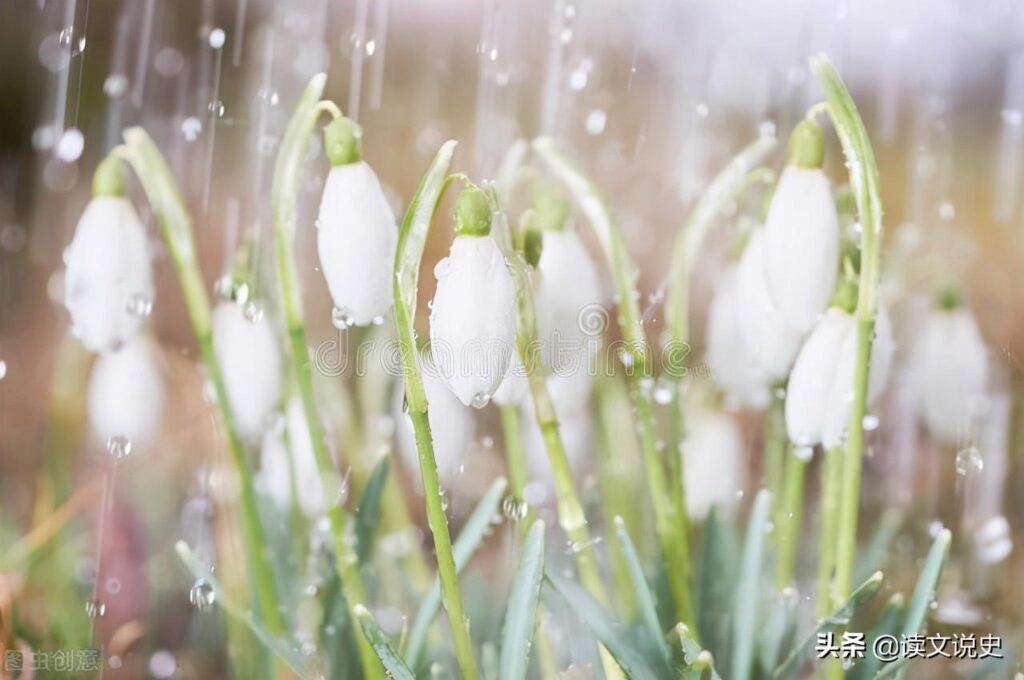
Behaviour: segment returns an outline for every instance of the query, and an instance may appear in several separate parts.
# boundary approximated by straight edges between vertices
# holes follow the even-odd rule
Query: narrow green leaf
[[[865,641],[866,652],[865,657],[857,662],[850,675],[850,680],[870,680],[877,674],[883,663],[874,653],[874,643],[883,635],[897,636],[902,624],[905,607],[905,601],[902,593],[896,593],[888,602],[876,624],[869,633]]]
[[[736,680],[746,680],[751,677],[753,662],[753,651],[757,625],[761,575],[764,559],[765,536],[769,519],[771,495],[768,491],[762,489],[755,499],[748,524],[741,560],[739,581],[735,597],[732,645],[733,651],[729,671],[730,677]]]
[[[461,532],[453,544],[453,554],[457,570],[461,571],[466,565],[489,531],[497,507],[506,487],[506,479],[500,478],[494,482],[481,499],[463,527]],[[439,581],[435,579],[434,584],[423,600],[412,625],[403,657],[409,665],[415,668],[419,665],[430,624],[436,616],[441,606],[441,590]]]
[[[926,616],[930,605],[935,598],[935,593],[940,575],[949,550],[952,536],[950,530],[944,528],[935,538],[927,556],[925,564],[919,576],[907,608],[907,612],[902,631],[902,637],[918,634],[923,630],[926,624]],[[901,679],[905,672],[905,668],[898,670],[896,677]]]
[[[714,666],[713,655],[707,650],[702,649],[693,636],[686,624],[678,623],[673,632],[678,639],[684,655],[684,661],[686,665],[681,674],[682,680],[704,680],[706,676],[710,680],[722,680]]]
[[[609,618],[605,611],[577,583],[557,577],[548,571],[544,577],[552,587],[575,612],[578,617],[592,632],[597,639],[608,651],[626,674],[633,680],[644,680],[669,677],[672,672],[667,668],[661,668],[661,673],[656,673],[639,652],[627,632],[620,626]]]
[[[740,546],[736,530],[727,519],[722,518],[717,507],[712,508],[704,524],[698,594],[698,630],[702,641],[713,654],[725,655],[728,649],[730,618],[729,614],[732,610],[740,553]]]
[[[885,561],[892,543],[902,523],[902,513],[895,509],[890,509],[884,513],[870,538],[858,556],[855,564],[854,575],[855,582],[860,582],[866,579],[875,571],[886,567]]]
[[[373,648],[385,669],[389,678],[396,680],[415,680],[415,676],[392,646],[386,634],[382,631],[369,612],[363,605],[357,604],[352,610],[362,629],[365,636]]]
[[[855,590],[850,597],[832,616],[821,619],[813,629],[794,650],[774,673],[772,677],[777,680],[793,676],[808,659],[812,656],[819,634],[823,633],[832,632],[848,624],[858,608],[875,597],[881,588],[883,577],[882,572],[876,572]]]
[[[387,482],[389,467],[388,459],[384,456],[374,468],[363,492],[357,511],[355,522],[355,528],[357,543],[357,553],[359,564],[366,564],[372,557],[375,535],[380,516],[381,501],[384,488]]]
[[[671,665],[671,653],[665,640],[658,618],[654,598],[649,588],[633,543],[629,536],[622,518],[617,516],[614,520],[618,541],[622,549],[629,571],[638,606],[640,611],[643,624],[654,646],[658,651],[666,665]]]
[[[509,605],[506,612],[500,657],[498,677],[502,680],[520,680],[526,677],[537,618],[537,613],[543,574],[544,558],[544,521],[538,520],[533,524],[525,541],[520,566],[509,595]]]
[[[196,579],[203,579],[212,589],[215,597],[214,601],[221,606],[228,615],[244,624],[262,644],[302,680],[313,678],[298,650],[291,649],[285,641],[272,635],[256,621],[251,611],[247,611],[230,599],[220,582],[212,573],[209,565],[204,564],[184,541],[178,541],[175,545],[175,549],[182,561]]]
[[[797,619],[797,595],[795,590],[791,588],[785,588],[775,600],[762,627],[758,648],[758,655],[760,664],[765,673],[769,674],[777,667],[779,662],[792,643]]]

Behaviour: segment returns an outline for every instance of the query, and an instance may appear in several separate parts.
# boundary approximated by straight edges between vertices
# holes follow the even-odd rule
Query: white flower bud
[[[430,357],[424,357],[422,376],[428,403],[428,416],[439,474],[441,480],[450,480],[465,461],[466,455],[475,435],[475,420],[472,412],[456,399],[431,363]],[[419,462],[412,422],[407,413],[403,413],[404,388],[397,390],[395,407],[399,452],[408,468],[416,472],[415,478],[419,479]]]
[[[915,346],[913,356],[918,412],[933,437],[940,442],[952,444],[962,443],[969,432],[972,403],[985,395],[989,372],[987,350],[974,317],[965,306],[949,310],[933,309],[925,321]]]
[[[499,406],[514,406],[520,404],[525,397],[529,389],[529,380],[518,351],[513,351],[508,372],[493,396],[493,401]]]
[[[161,425],[165,400],[165,387],[160,364],[159,350],[151,340],[142,336],[135,336],[117,350],[100,355],[93,367],[87,390],[88,416],[91,427],[99,443],[106,445],[112,440],[121,439],[137,451],[153,441]]]
[[[252,319],[247,318],[241,306],[230,302],[222,302],[214,309],[212,317],[214,351],[221,370],[237,426],[244,435],[251,436],[262,432],[280,397],[281,379],[281,359],[277,339],[269,321],[264,314]]]
[[[569,464],[574,474],[578,476],[589,458],[592,449],[593,417],[588,407],[561,399],[552,394],[552,401],[559,424],[559,431]],[[528,394],[521,404],[520,420],[522,424],[522,437],[528,475],[531,482],[542,484],[552,492],[554,488],[554,479],[547,448],[537,420],[532,396]],[[549,391],[553,381],[549,378]],[[547,497],[554,497],[554,493],[548,493]]]
[[[746,467],[743,437],[733,419],[726,414],[718,412],[705,412],[688,419],[687,435],[682,447],[685,487],[685,497],[687,513],[691,518],[704,519],[714,505],[729,515],[734,511],[740,500],[739,492],[745,487]]]
[[[599,307],[603,297],[597,267],[576,231],[567,226],[560,230],[545,231],[538,268],[539,274],[536,293],[538,336],[541,345],[541,357],[551,374],[553,382],[562,383],[561,396],[581,406],[588,401],[600,339],[605,328],[592,326],[592,321],[604,322],[608,317]]]
[[[775,306],[769,293],[765,270],[765,235],[763,230],[755,228],[744,251],[738,266],[737,275],[739,320],[743,338],[750,352],[766,374],[772,379],[785,378],[800,347],[801,333],[789,324]]]
[[[430,334],[434,361],[450,388],[463,404],[479,407],[486,405],[505,377],[515,348],[516,328],[515,293],[513,282],[502,254],[491,236],[457,235],[452,244],[449,256],[435,267],[435,275],[438,281],[430,318]]]
[[[770,295],[775,307],[790,326],[800,333],[808,332],[829,303],[836,287],[839,261],[839,236],[838,219],[828,179],[819,167],[802,167],[791,163],[784,170],[777,185],[765,222],[765,269]]]
[[[731,406],[742,407],[765,408],[770,400],[770,379],[750,352],[742,336],[739,314],[737,268],[733,265],[723,273],[716,287],[708,312],[706,347],[706,358],[713,378],[725,394]]]
[[[91,200],[80,218],[73,238],[65,253],[65,304],[71,317],[72,331],[90,351],[99,352],[111,350],[126,341],[135,331],[152,302],[154,291],[150,249],[145,230],[130,202],[122,196],[97,196]]]
[[[839,308],[830,308],[814,328],[798,354],[787,386],[785,412],[787,432],[791,441],[798,446],[809,447],[820,443],[826,448],[833,448],[842,444],[845,437],[854,398],[856,353],[858,339],[856,318]],[[868,397],[869,404],[880,395],[887,379],[893,351],[892,331],[888,317],[884,312],[879,314],[870,359]]]
[[[317,225],[317,240],[319,259],[334,305],[341,315],[355,325],[366,325],[381,319],[391,309],[394,260],[398,234],[395,218],[373,170],[363,161],[333,166],[328,174],[321,200]]]
[[[286,511],[292,499],[292,475],[294,471],[294,488],[298,490],[298,505],[304,515],[311,518],[320,517],[326,509],[323,483],[321,479],[301,398],[295,394],[288,402],[285,417],[287,444],[284,428],[270,429],[264,435],[261,452],[261,466],[255,481],[258,489],[272,499],[282,512]]]

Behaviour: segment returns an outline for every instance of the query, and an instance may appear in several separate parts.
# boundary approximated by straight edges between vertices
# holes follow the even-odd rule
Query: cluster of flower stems
[[[650,383],[655,368],[646,362],[648,340],[638,304],[637,272],[612,212],[591,181],[547,139],[539,138],[532,149],[566,185],[594,230],[616,286],[619,325],[627,352],[623,355],[661,554],[676,620],[697,631],[691,587],[691,562],[680,448],[684,433],[681,378],[671,379],[670,436],[666,446],[660,443]],[[846,88],[826,57],[812,58],[812,68],[827,98],[819,110],[828,111],[849,166],[861,230],[855,394],[844,451],[826,458],[823,480],[823,535],[819,564],[819,614],[833,610],[850,595],[857,526],[869,359],[875,320],[881,214],[875,161],[864,127]],[[181,286],[203,366],[214,390],[240,486],[241,519],[249,574],[262,624],[274,636],[287,634],[259,517],[252,472],[212,345],[210,302],[199,270],[190,218],[172,175],[156,146],[141,128],[124,132],[125,143],[111,152],[132,167],[154,211]],[[436,552],[443,602],[448,614],[461,677],[471,679],[479,676],[461,595],[427,413],[428,405],[420,369],[420,350],[412,323],[417,304],[417,277],[430,224],[447,186],[466,177],[448,174],[456,144],[451,140],[440,147],[402,219],[394,268],[394,314],[404,365],[405,395],[415,434],[428,521]],[[313,374],[303,318],[302,299],[293,250],[299,177],[309,140],[322,113],[340,118],[340,109],[322,97],[325,78],[319,74],[308,84],[287,127],[275,167],[271,193],[276,267],[293,371],[322,477],[328,478],[334,469],[314,397]],[[688,344],[689,281],[704,237],[721,208],[764,169],[757,166],[774,146],[774,138],[761,138],[737,156],[709,188],[681,230],[673,256],[666,313],[667,341],[684,355]],[[560,524],[572,544],[587,547],[593,542],[568,461],[553,403],[539,362],[522,356],[539,426],[553,471]],[[786,438],[775,414],[768,415],[767,483],[775,499],[779,561],[777,576],[781,587],[791,581],[805,462],[785,453]],[[367,600],[352,547],[346,539],[346,511],[337,503],[329,503],[328,513],[338,572],[349,608],[354,612]],[[517,290],[518,346],[521,352],[535,343],[536,327],[526,262],[513,250],[506,252]],[[592,548],[574,551],[579,581],[599,604],[610,601]],[[358,634],[360,658],[366,678],[381,678],[385,674],[368,640]],[[525,479],[520,452],[510,445],[509,466],[514,492],[521,494]],[[498,189],[489,186],[486,191],[498,229],[507,232]],[[602,648],[602,665],[608,677],[623,677],[613,659]],[[502,416],[511,421],[515,412],[505,408]]]

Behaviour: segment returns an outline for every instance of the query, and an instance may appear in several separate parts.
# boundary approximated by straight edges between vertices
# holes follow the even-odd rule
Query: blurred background
[[[328,72],[328,95],[363,126],[364,153],[399,213],[441,141],[459,139],[456,167],[478,179],[493,178],[505,150],[518,138],[552,134],[591,172],[618,215],[642,274],[641,291],[654,295],[666,275],[671,242],[689,209],[723,163],[759,133],[773,128],[782,137],[821,95],[807,68],[807,56],[823,50],[837,65],[860,107],[880,163],[886,230],[885,278],[889,300],[905,309],[896,325],[912,329],[935,289],[952,279],[960,282],[992,354],[991,403],[983,405],[977,437],[985,468],[965,483],[966,513],[978,526],[998,516],[1017,534],[1024,528],[1022,437],[1012,431],[1024,373],[1024,301],[1018,279],[1024,264],[1022,185],[1024,178],[1024,4],[1010,0],[809,1],[532,0],[512,3],[495,0],[281,0],[0,0],[0,481],[5,546],[27,527],[38,499],[36,480],[49,465],[64,469],[71,489],[91,489],[81,507],[102,514],[99,498],[111,497],[108,572],[120,581],[103,625],[130,619],[163,603],[164,646],[176,646],[174,620],[188,615],[188,601],[146,585],[172,572],[171,537],[188,531],[189,497],[216,484],[220,453],[215,415],[205,401],[183,303],[165,253],[157,260],[157,295],[148,321],[162,349],[168,390],[161,436],[119,474],[116,494],[101,494],[104,444],[85,432],[71,445],[61,441],[53,419],[75,418],[89,362],[67,350],[61,257],[88,197],[92,171],[126,126],[144,125],[167,157],[194,217],[203,270],[210,287],[230,269],[233,252],[246,232],[269,244],[269,180],[278,143],[297,95],[313,73]],[[892,507],[908,508],[925,528],[945,502],[937,483],[952,468],[952,454],[921,440],[898,383],[890,393],[866,469],[865,514],[875,516]],[[322,158],[310,166],[303,189],[298,247],[311,345],[338,341],[329,296],[316,267],[312,222],[323,181]],[[970,602],[949,616],[966,616],[983,603],[988,628],[1024,611],[1020,558],[1012,555],[996,567],[979,562]],[[730,238],[714,238],[698,273],[694,323],[698,330]],[[447,249],[451,226],[442,219],[431,238],[423,271],[428,272]],[[837,183],[845,181],[840,151],[831,140],[826,168]],[[483,488],[501,464],[490,461],[466,484]],[[85,555],[97,537],[84,530],[74,545]],[[913,567],[914,535],[897,552]],[[421,304],[432,295],[433,276],[422,276]]]

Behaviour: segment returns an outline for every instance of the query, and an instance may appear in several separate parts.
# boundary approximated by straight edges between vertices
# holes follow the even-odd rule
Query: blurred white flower
[[[541,344],[541,358],[549,369],[553,381],[562,383],[562,397],[578,404],[587,404],[593,377],[595,360],[601,334],[604,329],[592,327],[591,322],[606,320],[607,316],[601,308],[602,294],[598,270],[577,232],[568,225],[558,230],[544,231],[543,248],[539,262],[536,298],[537,308],[538,337]]]
[[[770,400],[770,379],[748,348],[742,334],[739,313],[737,267],[731,266],[721,275],[709,307],[706,340],[706,357],[712,377],[723,391],[730,406],[740,407],[765,408]]]
[[[828,179],[821,168],[824,158],[824,132],[814,120],[804,119],[796,125],[789,139],[789,161],[776,186],[765,222],[765,270],[769,293],[775,307],[789,326],[802,334],[808,332],[828,305],[836,288],[839,262],[839,231],[837,214]]]
[[[565,400],[556,400],[556,394],[551,394],[559,424],[559,430],[569,463],[574,473],[578,476],[586,463],[592,448],[593,417],[590,410],[587,406]],[[554,488],[554,478],[550,465],[548,451],[536,418],[534,401],[528,393],[521,405],[520,419],[522,426],[522,438],[528,473],[530,482],[541,484],[551,492]],[[554,493],[548,493],[547,497],[554,497]],[[549,377],[549,391],[552,381]]]
[[[117,350],[105,353],[98,358],[93,367],[87,390],[88,416],[91,427],[99,442],[105,445],[120,439],[122,452],[141,449],[154,440],[162,421],[165,399],[165,386],[160,364],[159,350],[153,341],[143,335],[137,335],[129,340]]]
[[[281,359],[277,339],[270,323],[265,314],[249,319],[240,305],[230,302],[222,302],[214,309],[212,317],[214,351],[221,370],[237,426],[244,435],[251,436],[262,432],[280,397],[281,379]]]
[[[292,484],[298,492],[297,502],[303,514],[311,518],[320,517],[326,510],[324,487],[316,460],[302,402],[299,396],[295,394],[288,402],[285,417],[285,428],[270,428],[264,433],[261,451],[261,465],[255,481],[258,489],[272,499],[282,512],[286,512],[292,500]]]
[[[940,442],[952,444],[962,443],[969,432],[972,402],[984,397],[989,373],[987,350],[974,317],[967,307],[960,306],[953,309],[935,309],[930,312],[922,328],[913,352],[913,360],[918,412],[932,436]]]
[[[802,347],[794,365],[786,390],[785,417],[788,436],[793,443],[800,447],[811,447],[820,443],[828,450],[841,445],[845,437],[854,396],[855,368],[857,340],[857,321],[852,315],[841,309],[833,307],[819,321]],[[869,405],[881,393],[887,379],[893,351],[893,338],[888,315],[881,311],[877,320],[870,362],[868,397]]]
[[[423,361],[423,383],[428,403],[428,416],[439,474],[441,480],[450,480],[464,462],[475,435],[475,420],[472,412],[457,400],[433,365],[429,356],[424,356]],[[403,412],[404,388],[397,390],[395,408],[399,452],[408,468],[416,473],[414,478],[419,479],[419,461],[412,422],[407,413]]]
[[[432,353],[435,364],[453,392],[463,404],[481,408],[487,404],[506,376],[515,349],[516,327],[515,287],[502,253],[489,232],[489,208],[485,201],[479,210],[487,209],[488,231],[481,235],[457,232],[448,256],[434,267],[437,284],[430,317],[430,330]],[[465,190],[460,197],[460,202],[472,190]]]
[[[788,373],[801,343],[801,333],[789,324],[775,306],[769,293],[765,270],[765,230],[755,228],[741,258],[737,271],[738,316],[743,339],[750,353],[769,377],[774,380],[784,379]]]
[[[132,335],[151,308],[154,292],[150,249],[145,230],[130,202],[124,196],[97,196],[91,200],[79,220],[74,236],[65,253],[65,304],[72,320],[72,332],[92,352],[102,352],[117,348]]]
[[[682,446],[684,472],[686,509],[689,516],[696,519],[705,519],[713,505],[728,514],[732,514],[738,504],[746,482],[746,464],[743,438],[736,424],[730,416],[724,413],[702,409],[687,420],[687,434]]]
[[[363,160],[332,167],[328,174],[321,200],[317,225],[317,242],[320,265],[338,315],[352,325],[365,325],[380,321],[392,306],[393,271],[398,232],[395,218],[373,170]]]

